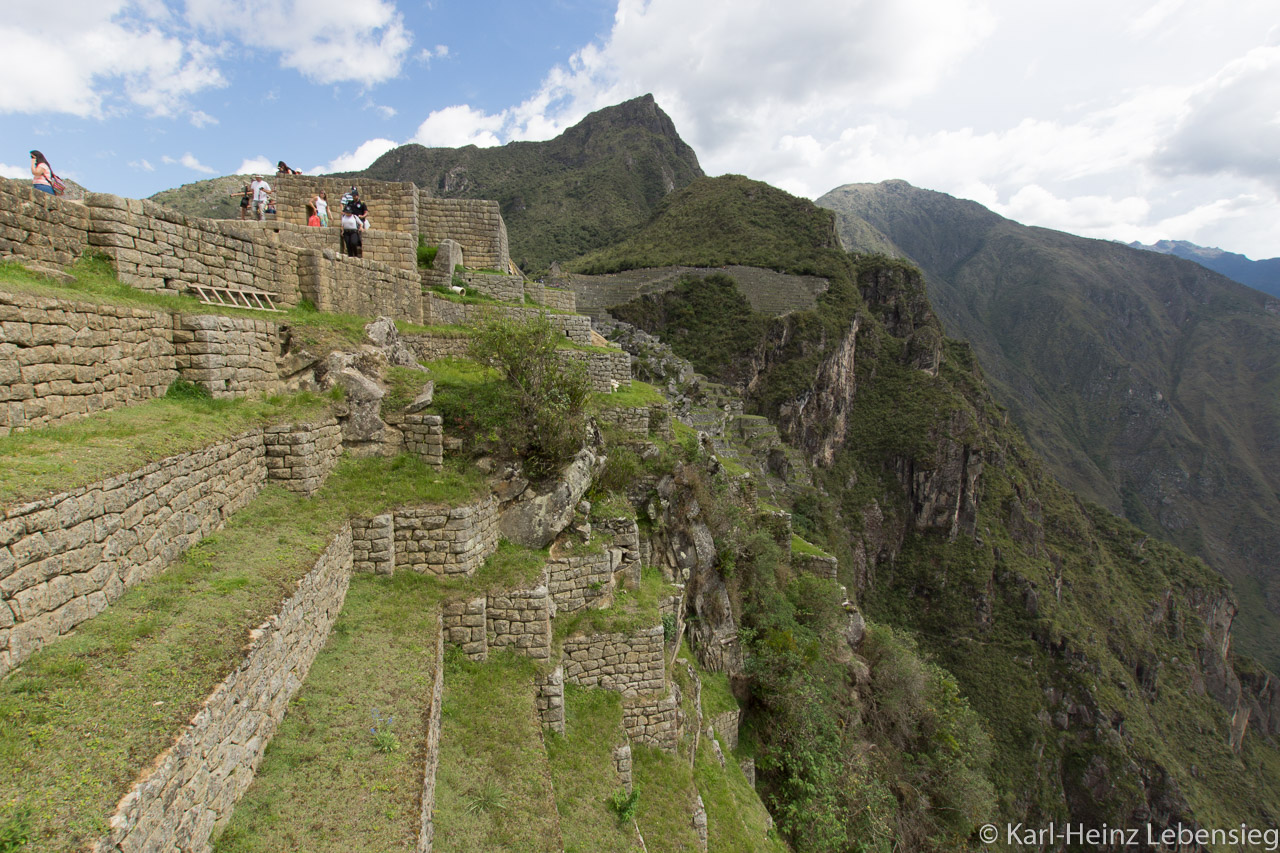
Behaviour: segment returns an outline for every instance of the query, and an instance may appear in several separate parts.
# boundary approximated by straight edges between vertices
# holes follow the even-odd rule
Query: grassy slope
[[[419,835],[426,705],[430,698],[439,605],[429,577],[403,572],[390,578],[355,575],[339,620],[270,745],[252,785],[236,808],[230,825],[214,846],[217,851],[241,853],[283,850],[331,851],[412,849]],[[396,741],[385,752],[379,749],[371,728],[389,731]]]
[[[879,619],[918,631],[924,650],[949,668],[994,737],[993,781],[1003,796],[999,809],[1009,819],[1100,815],[1122,824],[1142,793],[1129,760],[1149,773],[1162,766],[1177,780],[1195,815],[1207,821],[1259,820],[1280,803],[1272,784],[1256,770],[1273,750],[1252,736],[1241,759],[1226,746],[1227,716],[1195,683],[1198,675],[1185,664],[1196,659],[1203,627],[1188,602],[1222,593],[1223,580],[1169,547],[1149,543],[1139,554],[1140,535],[1100,511],[1087,510],[1046,477],[988,397],[971,357],[949,343],[942,376],[933,378],[903,363],[907,348],[864,315],[864,331],[859,337],[855,409],[843,453],[825,480],[844,519],[827,529],[860,535],[869,501],[875,499],[889,526],[907,510],[894,465],[932,470],[941,438],[958,438],[993,459],[981,481],[981,545],[964,537],[950,544],[929,534],[910,534],[892,566],[881,565],[864,595],[866,606]],[[833,344],[814,332],[834,324],[800,316],[790,320],[794,336],[783,360],[753,384],[753,392],[769,413],[809,392],[814,356]],[[584,263],[677,263],[714,248],[665,243],[642,235],[617,249],[585,259]],[[1071,720],[1065,733],[1044,722],[1062,709],[1054,696],[1093,697],[1094,713],[1126,720],[1120,745],[1085,721]],[[1014,492],[1026,506],[1043,506],[1043,526],[1052,548],[1037,552],[1011,534]],[[654,323],[673,346],[718,322],[712,302],[699,313],[668,306],[662,318],[693,318],[683,325]],[[1069,324],[1059,330],[1053,310],[1022,315],[1027,337],[1047,351],[1060,336],[1078,341],[1083,330]],[[677,203],[698,188],[696,184],[673,201],[646,233],[675,234],[692,219]],[[1180,602],[1173,625],[1133,618],[1134,608],[1154,608],[1168,591]],[[1085,792],[1085,767],[1100,760],[1113,799],[1092,803]],[[836,286],[823,302],[826,315],[857,312],[852,288]],[[1149,695],[1134,686],[1142,662],[1163,661],[1160,689]],[[937,252],[955,251],[963,238],[939,229]],[[994,594],[994,629],[975,618]],[[871,304],[871,311],[901,321],[900,309]],[[1028,612],[1023,596],[1036,589],[1041,610]],[[784,254],[790,264],[803,263],[799,245]],[[911,277],[910,269],[889,263],[890,276]],[[820,543],[835,553],[848,553],[846,543]],[[1157,785],[1149,780],[1146,796],[1161,798]],[[857,274],[879,275],[869,260]],[[713,247],[731,256],[739,243]],[[1052,261],[1044,255],[1024,260],[1029,265]],[[843,581],[857,585],[845,563]],[[1050,600],[1061,585],[1062,603]]]
[[[345,518],[324,501],[307,501],[273,486],[229,522],[225,530],[199,543],[164,574],[128,592],[104,613],[37,654],[0,684],[0,753],[7,771],[0,780],[0,817],[29,809],[32,843],[25,849],[59,851],[80,847],[104,832],[112,809],[142,768],[171,743],[212,689],[241,659],[249,633],[295,590],[294,582],[306,572]]]
[[[996,395],[1066,485],[1124,515],[1141,527],[1203,557],[1232,580],[1243,605],[1236,632],[1239,646],[1274,668],[1280,665],[1280,619],[1266,609],[1280,599],[1280,577],[1269,570],[1280,550],[1280,457],[1271,438],[1280,427],[1280,371],[1272,354],[1280,351],[1280,322],[1264,310],[1261,295],[1179,259],[1013,223],[977,205],[895,182],[851,186],[832,191],[819,202],[840,211],[845,240],[860,240],[849,228],[871,224],[923,266],[938,313],[951,332],[972,341]]]
[[[533,699],[534,663],[509,652],[491,655],[485,663],[475,663],[453,651],[447,656],[440,761],[437,776],[434,849],[439,851],[508,850],[562,850],[560,830],[551,784],[549,767]]]

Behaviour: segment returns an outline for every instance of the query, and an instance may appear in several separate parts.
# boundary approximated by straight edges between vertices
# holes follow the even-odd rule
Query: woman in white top
[[[329,218],[327,206],[327,196],[325,192],[321,191],[311,200],[311,205],[320,219],[322,227],[328,227],[329,223]]]

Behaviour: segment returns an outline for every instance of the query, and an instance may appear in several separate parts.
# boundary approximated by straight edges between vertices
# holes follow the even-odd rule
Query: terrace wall
[[[173,321],[169,312],[75,302],[17,292],[0,292],[0,436],[17,429],[62,423],[98,411],[162,396],[178,375],[172,328]]]
[[[94,848],[97,853],[113,853],[120,850],[161,850],[208,851],[210,837],[229,822],[234,805],[252,781],[266,747],[330,631],[345,599],[352,569],[351,530],[345,527],[332,541],[277,614],[268,619],[252,633],[252,642],[243,662],[214,690],[185,731],[122,800],[110,821],[112,829]]]

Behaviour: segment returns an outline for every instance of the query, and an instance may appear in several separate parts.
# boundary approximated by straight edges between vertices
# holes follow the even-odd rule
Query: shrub
[[[498,316],[490,319],[474,332],[470,349],[471,358],[498,369],[505,382],[503,391],[509,400],[513,416],[498,425],[498,435],[505,454],[524,459],[526,475],[536,478],[551,475],[568,461],[581,447],[585,433],[584,407],[591,391],[584,367],[577,362],[563,363],[557,355],[557,346],[560,336],[544,313],[522,320]]]

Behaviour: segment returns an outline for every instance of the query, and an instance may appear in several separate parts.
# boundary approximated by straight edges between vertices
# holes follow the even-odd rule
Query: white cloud
[[[1254,49],[1226,66],[1193,93],[1180,123],[1157,158],[1158,165],[1172,172],[1187,171],[1202,174],[1233,174],[1259,180],[1280,193],[1280,46],[1269,45]]]
[[[136,161],[131,161],[127,164],[132,168],[139,169],[146,172],[154,172],[155,168],[147,159],[141,159]]]
[[[490,147],[500,144],[499,134],[507,122],[506,114],[490,115],[466,105],[457,105],[434,111],[419,126],[412,140],[427,147],[459,147],[467,145],[475,145],[479,147]]]
[[[252,175],[257,174],[261,175],[274,174],[276,170],[277,166],[266,158],[260,155],[256,157],[244,159],[233,174],[242,175]]]
[[[430,48],[424,48],[420,50],[416,57],[418,61],[428,65],[434,59],[446,59],[449,55],[449,48],[445,45],[436,45],[434,49]]]
[[[180,158],[175,159],[166,155],[162,157],[162,162],[169,165],[179,164],[195,171],[210,174],[217,174],[216,170],[203,164],[193,155],[189,152],[183,154]]]
[[[117,0],[48,0],[11,15],[9,9],[0,27],[0,41],[6,45],[6,85],[0,88],[0,112],[63,112],[84,117],[99,117],[123,102],[130,102],[155,115],[178,115],[192,94],[227,83],[213,63],[213,51],[198,41],[164,30],[155,14],[154,4]]]
[[[413,39],[394,3],[386,0],[186,0],[187,19],[192,25],[220,36],[235,36],[248,47],[279,53],[281,64],[318,83],[355,82],[371,85],[398,76]]]
[[[30,166],[11,166],[4,163],[0,163],[0,177],[11,179],[31,178]]]
[[[188,119],[192,125],[198,128],[219,124],[219,120],[215,117],[208,114],[200,110],[195,110],[189,115]]]
[[[336,172],[358,171],[368,168],[379,156],[401,144],[388,139],[379,138],[365,141],[353,152],[344,153],[330,162],[326,165],[307,170],[309,174],[322,174]]]

